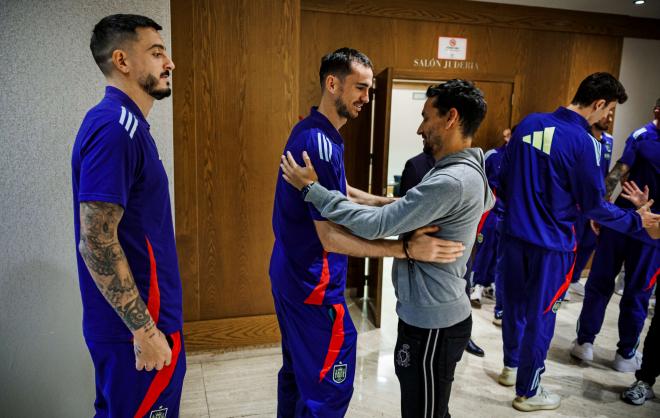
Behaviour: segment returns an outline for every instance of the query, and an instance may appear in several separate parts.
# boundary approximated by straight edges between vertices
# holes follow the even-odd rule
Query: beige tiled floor
[[[516,417],[520,416],[597,417],[660,417],[660,400],[653,400],[640,407],[630,406],[619,400],[619,393],[634,380],[633,375],[615,372],[608,366],[616,350],[618,305],[619,297],[615,295],[609,305],[604,328],[596,340],[595,359],[591,365],[576,364],[567,353],[575,336],[575,324],[581,308],[581,298],[576,297],[573,302],[564,304],[558,314],[557,325],[542,381],[545,386],[561,395],[562,404],[559,410],[529,414],[517,412],[510,405],[514,394],[513,389],[499,386],[495,381],[501,368],[502,346],[500,329],[492,325],[492,301],[487,300],[485,307],[473,311],[474,323],[473,338],[486,350],[486,358],[479,358],[466,354],[458,365],[450,403],[450,411],[454,417]],[[281,364],[280,347],[269,347],[222,353],[199,353],[189,354],[181,411],[181,417],[273,417],[276,406],[276,376]],[[383,327],[375,330],[361,313],[359,305],[351,304],[351,314],[356,325],[361,332],[358,341],[358,356],[354,394],[347,417],[399,417],[399,389],[393,366],[393,349],[396,337],[396,321],[393,290],[387,277],[383,291]],[[655,391],[660,394],[660,384],[656,384]],[[387,261],[383,271],[389,271]]]

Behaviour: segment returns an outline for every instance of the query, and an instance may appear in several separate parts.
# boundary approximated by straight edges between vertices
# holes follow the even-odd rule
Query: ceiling
[[[481,2],[500,3],[518,5],[584,11],[602,13],[606,13],[660,19],[660,0],[646,0],[645,4],[641,6],[637,6],[633,4],[633,0],[477,0]]]

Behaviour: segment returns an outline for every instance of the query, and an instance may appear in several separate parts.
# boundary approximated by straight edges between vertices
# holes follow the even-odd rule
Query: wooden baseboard
[[[234,348],[278,343],[281,339],[276,314],[265,315],[190,322],[184,323],[184,332],[186,351],[212,350],[225,350]]]

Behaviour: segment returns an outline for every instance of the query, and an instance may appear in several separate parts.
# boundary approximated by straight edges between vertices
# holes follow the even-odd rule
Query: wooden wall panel
[[[467,62],[473,63],[470,69],[463,68],[443,70],[443,74],[455,77],[471,78],[483,74],[496,74],[507,75],[516,80],[512,122],[516,123],[528,113],[552,111],[558,106],[566,104],[567,98],[577,86],[574,80],[582,75],[586,70],[607,68],[616,75],[621,54],[622,38],[607,36],[585,35],[571,33],[481,26],[477,25],[458,25],[441,22],[320,12],[303,10],[301,20],[302,33],[306,34],[301,43],[300,105],[304,109],[319,100],[319,91],[316,87],[318,64],[310,65],[305,63],[316,63],[322,55],[342,46],[351,46],[364,52],[373,60],[377,73],[387,66],[397,69],[414,69],[416,59],[434,59],[437,52],[437,38],[441,35],[468,37]]]
[[[186,329],[192,329],[193,347],[220,338],[233,326],[221,321],[236,317],[262,317],[267,329],[276,328],[268,271],[269,256],[274,242],[271,226],[272,205],[279,158],[291,128],[297,120],[300,17],[299,0],[268,1],[264,0],[193,1],[173,0],[171,4],[174,33],[173,56],[177,66],[174,76],[179,90],[175,90],[175,156],[176,228],[183,280]],[[258,343],[279,339],[278,333],[267,331]]]
[[[192,9],[187,7],[177,7],[177,19],[172,19],[172,55],[176,68],[173,73],[174,141],[174,173],[176,238],[181,277],[184,282],[183,289],[183,298],[184,320],[198,320],[200,315],[199,292],[199,284],[197,186],[197,151],[195,125],[196,103],[195,83],[193,62],[195,49],[189,47],[189,40],[194,38],[194,28],[191,28],[192,16]],[[177,2],[172,2],[173,10]]]
[[[571,33],[583,33],[624,37],[660,39],[660,25],[658,19],[642,18],[610,14],[575,11],[569,11],[561,9],[543,8],[460,0],[339,0],[303,0],[302,4],[303,10],[330,13],[336,13],[415,20],[451,23],[463,25],[479,25],[500,28],[509,28]]]

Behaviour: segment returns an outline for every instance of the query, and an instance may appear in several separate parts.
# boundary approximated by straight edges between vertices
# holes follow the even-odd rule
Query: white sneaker
[[[552,410],[556,409],[560,406],[561,400],[559,395],[546,391],[540,384],[535,395],[529,398],[523,397],[517,397],[513,400],[512,405],[515,409],[526,412],[541,410]]]
[[[635,405],[640,405],[644,404],[646,400],[654,399],[655,395],[653,389],[645,382],[639,380],[633,384],[622,393],[621,394],[621,398],[626,402]]]
[[[615,285],[614,292],[618,295],[622,296],[624,292],[625,282],[624,280],[625,276],[625,271],[621,271],[617,276],[615,281]]]
[[[629,359],[625,359],[617,352],[614,360],[612,366],[614,369],[620,372],[635,372],[641,368],[642,358],[642,352],[637,351],[635,355]]]
[[[570,284],[569,289],[571,292],[577,295],[584,297],[585,293],[585,289],[584,285],[579,282],[575,282]]]
[[[504,386],[514,386],[516,383],[516,377],[518,368],[513,368],[504,366],[502,371],[498,378],[498,383]]]
[[[481,300],[483,292],[483,286],[481,285],[475,285],[471,293],[470,298],[470,302],[477,307],[481,307]]]
[[[573,357],[583,361],[593,361],[593,344],[591,343],[578,344],[577,339],[573,341],[573,345],[569,354]]]

